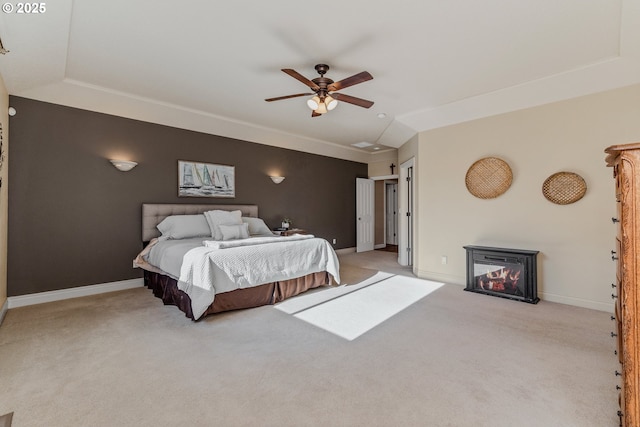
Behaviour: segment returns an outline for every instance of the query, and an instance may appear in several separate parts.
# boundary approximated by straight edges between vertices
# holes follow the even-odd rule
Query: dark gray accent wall
[[[10,121],[8,283],[8,296],[14,296],[141,277],[141,271],[132,268],[132,261],[141,248],[141,203],[257,204],[262,217],[271,228],[278,226],[283,217],[291,218],[295,227],[303,228],[320,237],[337,240],[336,249],[355,246],[355,178],[367,176],[367,164],[359,163],[175,128],[11,96],[10,103],[18,112]],[[235,166],[236,198],[186,198],[177,196],[177,160],[186,160]],[[129,172],[119,172],[107,160],[125,153],[139,165]],[[277,186],[267,177],[271,170],[278,170],[287,178]]]

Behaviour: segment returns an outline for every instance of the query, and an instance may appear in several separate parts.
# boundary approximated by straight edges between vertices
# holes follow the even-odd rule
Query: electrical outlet
[[[335,237],[332,241],[333,244],[335,245],[337,243],[337,239]]]
[[[448,260],[447,256],[442,256],[441,259],[441,263],[444,265],[446,265],[448,261]]]

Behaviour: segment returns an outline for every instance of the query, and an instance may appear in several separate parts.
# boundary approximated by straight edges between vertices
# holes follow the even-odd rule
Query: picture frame
[[[178,160],[178,197],[210,197],[235,198],[235,166]]]

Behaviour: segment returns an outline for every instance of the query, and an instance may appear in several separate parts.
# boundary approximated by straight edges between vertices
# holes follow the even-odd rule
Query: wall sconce
[[[270,176],[271,180],[276,184],[278,184],[282,182],[285,178],[286,177],[280,176]]]
[[[120,160],[113,159],[109,161],[112,163],[114,167],[121,171],[128,171],[134,168],[137,164],[137,163],[132,161]]]

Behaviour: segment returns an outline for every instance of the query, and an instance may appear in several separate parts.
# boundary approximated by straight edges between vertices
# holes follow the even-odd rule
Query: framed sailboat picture
[[[235,197],[235,168],[232,166],[184,161],[178,161],[178,197],[224,197],[231,198]]]

